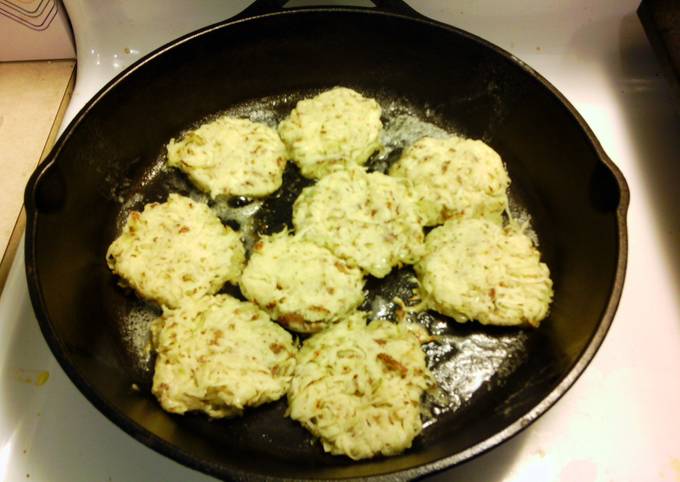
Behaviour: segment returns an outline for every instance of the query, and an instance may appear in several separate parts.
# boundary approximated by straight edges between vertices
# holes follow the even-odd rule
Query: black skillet
[[[71,380],[102,413],[142,443],[190,467],[222,478],[253,479],[268,477],[333,479],[353,477],[392,480],[412,479],[463,462],[507,440],[547,410],[586,368],[602,341],[613,318],[623,286],[627,246],[625,222],[628,194],[626,183],[577,112],[556,89],[525,64],[483,39],[420,16],[400,1],[375,1],[377,8],[335,8],[281,9],[278,1],[257,1],[241,15],[178,39],[143,58],[106,85],[78,114],[29,182],[25,197],[27,211],[26,268],[31,299],[45,339]],[[175,173],[157,169],[165,142],[207,116],[257,101],[281,117],[299,97],[337,85],[351,86],[386,103],[395,101],[442,127],[488,142],[504,158],[513,181],[512,196],[530,213],[555,284],[555,297],[550,317],[535,331],[489,329],[476,324],[456,325],[435,317],[420,317],[432,330],[449,335],[450,345],[428,347],[429,363],[447,385],[449,405],[403,455],[358,462],[325,454],[304,430],[283,416],[285,401],[250,411],[242,418],[212,422],[201,416],[172,416],[162,411],[148,390],[150,374],[133,349],[123,327],[141,303],[117,287],[105,263],[105,252],[125,211],[162,198],[171,190],[191,191],[184,179]],[[257,222],[260,230],[274,230],[288,222],[290,201],[302,183],[294,168],[286,174],[286,185]],[[370,280],[371,297],[404,288],[399,282],[378,283]]]

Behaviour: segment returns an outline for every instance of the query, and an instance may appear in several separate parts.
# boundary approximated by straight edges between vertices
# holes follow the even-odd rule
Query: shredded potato
[[[418,212],[407,180],[390,177],[378,172],[367,173],[362,167],[356,166],[334,172],[318,181],[315,185],[305,188],[294,204],[293,221],[298,235],[330,250],[337,256],[363,269],[375,277],[381,278],[387,275],[393,266],[415,262],[423,252],[424,235],[422,229],[422,220]]]
[[[420,403],[421,396],[432,380],[425,363],[425,357],[416,335],[404,324],[396,324],[380,319],[366,325],[365,314],[355,313],[342,322],[308,339],[299,352],[294,377],[288,393],[289,417],[298,421],[313,434],[320,437],[325,450],[333,454],[344,454],[356,460],[382,455],[394,455],[410,447],[413,440],[422,430]]]
[[[338,87],[322,93],[310,99],[301,100],[286,119],[280,123],[278,130],[281,137],[289,149],[292,159],[300,168],[303,175],[309,178],[319,178],[331,172],[335,167],[364,164],[371,154],[380,148],[382,127],[380,106],[375,100],[367,98],[348,88]]]
[[[110,246],[107,253],[107,261],[109,268],[142,297],[170,307],[178,307],[184,298],[216,293],[226,282],[237,283],[245,261],[245,251],[237,233],[230,228],[224,226],[206,205],[176,194],[170,194],[166,203],[148,203],[142,212],[133,212],[129,215],[121,234]]]
[[[241,292],[249,299],[257,303],[282,325],[294,331],[309,333],[318,331],[355,309],[363,300],[363,274],[358,268],[349,266],[326,249],[305,240],[294,237],[284,231],[275,235],[262,238],[256,245],[240,280]]]
[[[399,160],[391,168],[390,175],[410,179],[414,185],[414,195],[428,225],[438,225],[451,218],[468,217],[489,217],[498,220],[509,205],[506,193],[510,180],[499,155],[482,141],[452,136],[444,139],[426,137],[419,140],[405,150]]]
[[[183,301],[181,308],[165,310],[163,316],[152,324],[153,345],[157,353],[152,390],[165,410],[180,414],[190,411],[202,411],[213,417],[226,417],[240,414],[245,407],[255,406],[279,399],[287,392],[295,365],[296,347],[290,334],[269,319],[256,305],[238,300],[226,295],[218,295]]]
[[[220,196],[242,196],[261,197],[269,194],[280,188],[287,157],[287,151],[275,130],[263,124],[226,116],[222,116],[195,129],[186,133],[179,140],[171,139],[167,147],[168,164],[182,170],[198,188],[207,193],[213,198]]]
[[[424,299],[429,307],[460,322],[477,319],[482,324],[505,325],[527,325],[538,326],[541,320],[546,317],[553,296],[552,283],[547,265],[540,261],[540,254],[520,225],[512,222],[506,226],[484,219],[463,219],[450,221],[428,233],[426,241],[426,253],[415,267],[421,283]]]

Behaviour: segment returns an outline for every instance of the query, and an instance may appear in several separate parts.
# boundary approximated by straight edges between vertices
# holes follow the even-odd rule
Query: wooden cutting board
[[[65,109],[70,98],[75,78],[75,60],[60,60],[56,61],[14,62],[0,63],[0,173],[0,252],[2,256],[0,263],[0,292],[4,286],[5,280],[25,225],[23,210],[23,192],[27,181],[35,167],[49,151],[53,144]]]

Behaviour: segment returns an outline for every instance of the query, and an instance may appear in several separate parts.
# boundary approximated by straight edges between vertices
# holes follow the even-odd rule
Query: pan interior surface
[[[189,465],[222,477],[249,474],[299,478],[369,477],[413,469],[464,453],[520,420],[554,391],[567,389],[561,384],[588,349],[609,305],[620,259],[616,212],[621,196],[614,176],[604,165],[594,145],[567,107],[539,80],[513,60],[482,42],[438,24],[371,12],[338,9],[287,12],[224,25],[201,33],[146,61],[119,79],[78,118],[56,148],[56,160],[35,186],[35,218],[29,226],[29,282],[38,293],[43,312],[38,315],[49,343],[76,384],[104,413],[143,442]],[[148,324],[159,312],[119,288],[105,263],[105,253],[129,211],[176,192],[202,197],[181,174],[164,166],[164,145],[173,137],[218,113],[232,113],[275,125],[301,98],[340,84],[377,98],[385,111],[384,122],[392,127],[393,151],[368,162],[372,169],[382,170],[399,155],[399,146],[419,129],[443,130],[486,141],[502,156],[512,179],[511,194],[516,211],[529,216],[556,288],[550,316],[537,330],[484,327],[475,322],[461,325],[429,312],[415,316],[433,334],[442,335],[444,343],[425,345],[428,361],[442,389],[427,398],[426,428],[412,448],[400,456],[357,462],[324,454],[319,444],[299,425],[284,417],[285,400],[248,411],[240,418],[218,421],[198,415],[174,416],[163,412],[149,391],[152,359],[145,351]],[[308,181],[289,163],[282,189],[263,202],[239,199],[213,206],[224,222],[242,230],[247,243],[290,224],[291,204]],[[403,267],[382,280],[369,279],[365,308],[377,317],[393,318],[398,307],[392,300],[396,295],[407,301],[413,294],[412,270]],[[418,121],[401,132],[396,123],[406,118]]]

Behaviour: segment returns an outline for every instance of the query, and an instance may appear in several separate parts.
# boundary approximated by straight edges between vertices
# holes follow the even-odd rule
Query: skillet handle
[[[290,0],[256,0],[232,19],[237,20],[252,17],[285,11],[285,6]],[[375,6],[375,10],[388,13],[399,14],[416,18],[426,18],[410,6],[403,0],[370,0]],[[325,4],[331,7],[341,7],[341,4],[335,4],[331,5]]]
[[[65,182],[64,178],[59,168],[55,162],[56,155],[54,146],[52,150],[48,155],[35,169],[28,181],[24,193],[24,204],[29,224],[33,218],[38,212],[50,212],[58,210],[64,205],[66,195]]]

